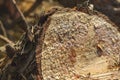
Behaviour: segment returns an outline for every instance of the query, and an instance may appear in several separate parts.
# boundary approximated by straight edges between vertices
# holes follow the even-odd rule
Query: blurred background
[[[26,23],[25,25],[24,19],[25,17],[25,21],[28,22],[29,26],[36,25],[39,20],[40,14],[44,11],[46,11],[53,7],[57,6],[73,8],[77,5],[76,0],[0,0],[0,59],[6,56],[5,52],[4,51],[4,46],[7,44],[13,44],[17,42],[22,34],[26,31],[26,27],[25,29]],[[94,9],[99,11],[107,16],[111,21],[117,25],[120,30],[120,0],[90,0],[90,4],[92,4],[94,5]],[[22,18],[22,13],[25,16],[23,17]]]

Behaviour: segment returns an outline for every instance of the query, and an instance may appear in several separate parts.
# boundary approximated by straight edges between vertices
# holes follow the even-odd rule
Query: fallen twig
[[[31,6],[29,10],[24,13],[26,17],[28,15],[33,11],[40,5],[43,0],[36,0],[34,4]]]
[[[5,46],[1,46],[3,47],[0,47],[0,52],[5,52],[6,48],[5,50]]]
[[[5,29],[1,21],[0,22],[0,26],[4,36],[7,37],[7,34]]]
[[[19,8],[18,7],[15,0],[12,0],[13,4],[17,10],[20,15],[20,20],[21,18],[24,24],[24,30],[27,31],[28,24],[23,14]]]
[[[2,35],[0,35],[0,39],[1,39],[8,43],[12,45],[14,45],[14,42],[13,42],[6,37],[5,37]]]

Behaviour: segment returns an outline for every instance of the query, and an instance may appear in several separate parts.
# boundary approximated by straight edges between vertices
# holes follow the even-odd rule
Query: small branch
[[[43,0],[36,0],[34,4],[33,4],[29,10],[24,13],[26,17],[28,15],[33,11],[41,4]]]
[[[27,79],[22,73],[20,74],[24,80],[28,80]]]
[[[23,14],[19,8],[18,7],[15,0],[12,0],[12,2],[15,7],[20,15],[20,20],[21,18],[23,22],[25,26],[24,28],[26,32],[28,25],[28,24]]]
[[[0,22],[0,26],[4,36],[7,37],[7,34],[5,29],[1,21]]]
[[[14,42],[13,42],[6,37],[5,37],[1,35],[0,34],[0,39],[1,39],[10,44],[14,45]]]
[[[0,52],[5,52],[6,50],[5,46],[1,46],[3,47],[0,47]]]

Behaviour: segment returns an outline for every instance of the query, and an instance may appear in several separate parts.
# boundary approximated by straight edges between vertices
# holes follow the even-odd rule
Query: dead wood
[[[5,27],[4,27],[2,22],[0,20],[0,25],[2,32],[5,37],[7,37],[7,33]]]
[[[62,80],[84,80],[93,79],[91,80],[97,79],[101,80],[106,79],[119,79],[120,77],[119,78],[120,73],[118,72],[119,68],[119,54],[120,48],[119,50],[120,44],[120,34],[116,27],[108,18],[103,15],[99,13],[88,14],[83,12],[66,9],[64,11],[64,9],[60,11],[58,11],[50,17],[47,23],[49,23],[48,27],[45,33],[45,37],[43,42],[42,51],[41,65],[43,78],[45,80],[57,80],[55,79]],[[110,72],[112,71],[117,71],[114,73]],[[40,52],[36,53],[40,54]],[[117,61],[115,60],[113,59],[117,59]],[[116,64],[117,62],[117,65],[113,65]],[[116,49],[115,47],[116,44]],[[109,73],[111,74],[106,74]],[[39,59],[39,55],[38,56]]]
[[[101,12],[106,15],[119,27],[120,27],[120,0],[89,0],[89,3],[94,5],[94,9],[99,11],[100,12]],[[78,3],[82,1],[80,0],[58,0],[59,3],[65,7],[71,7],[72,8],[76,6],[77,4]]]
[[[117,25],[118,25],[119,28],[120,26],[120,0],[102,0],[104,1],[98,0],[91,0],[91,2],[94,6],[95,9],[101,12],[106,15]]]
[[[42,44],[44,33],[45,27],[44,29],[43,25],[49,16],[53,14],[57,9],[53,9],[53,10],[47,13],[41,15],[39,22],[39,24],[33,27],[29,28],[27,32],[24,34],[23,35],[21,38],[12,49],[12,47],[9,46],[11,45],[6,46],[6,50],[9,58],[11,59],[6,61],[8,61],[4,67],[2,67],[2,70],[0,80],[40,80],[44,79],[42,77],[40,66],[38,69],[38,63],[39,65],[41,64],[40,61],[37,61],[36,56],[36,49],[37,45],[41,46],[41,48],[38,49],[40,50],[42,49]],[[38,40],[41,40],[39,43]]]
[[[35,0],[34,4],[30,7],[30,9],[25,12],[24,15],[27,16],[28,15],[33,11],[39,6],[40,6],[43,0]]]
[[[27,27],[28,25],[23,14],[19,8],[18,7],[15,0],[2,0],[2,3],[0,4],[1,8],[0,9],[2,12],[0,14],[0,18],[3,23],[4,26],[7,27],[9,26],[10,27],[16,24],[22,25],[21,26],[21,27],[25,32],[27,29]],[[9,21],[8,23],[8,19],[12,21],[11,22]]]
[[[0,39],[1,39],[10,44],[14,45],[14,42],[13,42],[6,37],[2,35],[0,35]]]
[[[61,9],[63,8],[58,9],[54,8],[47,12],[45,12],[42,16],[41,14],[40,20],[37,26],[32,27],[25,33],[20,41],[14,47],[15,52],[13,52],[14,54],[11,59],[10,59],[2,70],[1,76],[0,79],[3,80],[89,80],[94,80],[113,79],[118,79],[120,78],[120,74],[118,71],[120,67],[119,55],[120,49],[119,50],[120,44],[120,34],[116,27],[110,20],[99,13],[93,12],[93,14],[90,14],[79,11],[68,9]]]

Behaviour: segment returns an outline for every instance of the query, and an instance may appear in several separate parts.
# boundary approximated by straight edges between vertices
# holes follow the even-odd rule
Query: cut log
[[[9,61],[8,65],[7,63],[4,69],[2,69],[1,80],[97,80],[116,79],[120,79],[120,74],[118,70],[120,69],[120,58],[119,54],[120,50],[120,34],[115,25],[107,18],[99,13],[88,14],[83,12],[69,9],[53,9],[51,10],[40,17],[39,26],[36,28],[32,28],[31,33],[24,35],[25,36],[20,43],[20,49],[18,46],[16,52],[11,61]]]
[[[104,16],[93,15],[95,14],[91,15],[81,12],[77,11],[58,11],[49,18],[49,23],[48,28],[45,33],[45,37],[43,42],[42,51],[41,55],[42,53],[41,63],[42,73],[44,80],[84,80],[84,78],[80,76],[88,77],[88,73],[90,78],[98,79],[102,80],[103,79],[120,79],[119,74],[120,76],[120,73],[111,73],[111,71],[115,71],[119,67],[120,67],[119,65],[114,66],[114,59],[119,59],[120,45],[120,34],[114,25],[107,20],[102,17]],[[119,63],[119,61],[116,61],[115,63]],[[38,51],[37,54],[41,54]],[[109,73],[111,74],[106,74]],[[104,74],[106,75],[101,75]]]

